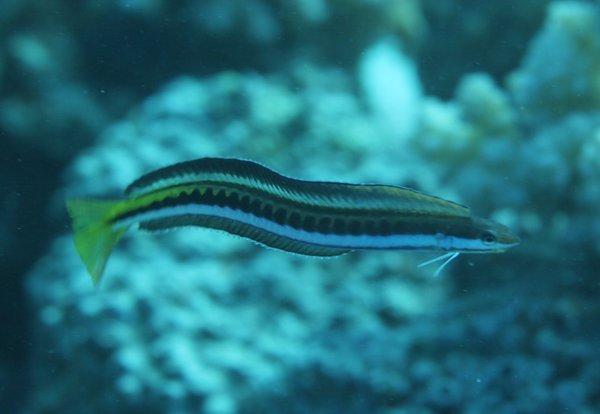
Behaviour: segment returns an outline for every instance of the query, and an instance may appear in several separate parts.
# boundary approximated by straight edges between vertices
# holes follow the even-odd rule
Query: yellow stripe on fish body
[[[259,190],[289,200],[326,207],[357,209],[388,209],[399,213],[426,214],[435,214],[455,216],[470,216],[470,210],[462,205],[404,187],[374,184],[354,184],[331,182],[304,181],[283,176],[255,162],[237,159],[211,158],[204,158],[177,164],[154,171],[133,182],[126,190],[126,195],[137,196],[173,186],[202,182],[227,183],[245,188]]]
[[[182,226],[197,226],[222,230],[251,239],[267,246],[305,255],[332,256],[358,249],[409,249],[482,252],[502,250],[515,244],[518,240],[507,228],[491,221],[472,217],[468,208],[459,204],[402,187],[298,180],[281,175],[259,164],[244,160],[216,158],[204,158],[163,168],[145,175],[126,188],[127,199],[101,204],[102,213],[90,218],[83,208],[86,202],[69,201],[69,210],[74,222],[76,244],[79,252],[95,280],[99,280],[115,236],[133,225],[152,231]],[[96,255],[89,251],[94,244],[88,237],[98,236],[98,227],[106,233]],[[94,222],[95,232],[85,231]]]

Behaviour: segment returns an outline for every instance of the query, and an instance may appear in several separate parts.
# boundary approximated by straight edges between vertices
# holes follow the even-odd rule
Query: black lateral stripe
[[[348,225],[348,233],[351,235],[358,235],[363,234],[363,223],[360,221],[356,219],[350,219]]]
[[[123,220],[150,211],[171,207],[193,204],[227,207],[236,210],[248,213],[260,218],[265,218],[281,225],[287,225],[293,228],[310,232],[318,232],[323,234],[387,236],[394,234],[451,234],[468,238],[476,237],[471,219],[451,218],[438,217],[425,219],[421,217],[371,214],[367,216],[359,215],[349,215],[334,209],[322,208],[319,212],[309,209],[294,208],[289,205],[279,206],[270,199],[261,198],[254,195],[244,194],[230,188],[214,187],[198,188],[190,192],[183,191],[174,197],[167,197],[139,208],[128,211],[116,217],[113,222]]]

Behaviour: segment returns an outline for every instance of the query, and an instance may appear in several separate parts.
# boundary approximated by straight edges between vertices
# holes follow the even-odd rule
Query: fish
[[[72,221],[75,247],[95,285],[100,282],[110,254],[121,237],[131,228],[155,232],[187,226],[194,226],[219,230],[250,239],[264,246],[302,255],[327,257],[343,255],[355,250],[416,250],[449,252],[424,264],[446,260],[439,270],[461,253],[485,253],[502,252],[520,243],[519,237],[507,227],[494,221],[472,215],[469,208],[461,204],[402,186],[301,180],[282,175],[254,161],[232,158],[207,157],[166,166],[141,176],[125,189],[123,198],[113,199],[74,198],[66,201],[67,210]]]

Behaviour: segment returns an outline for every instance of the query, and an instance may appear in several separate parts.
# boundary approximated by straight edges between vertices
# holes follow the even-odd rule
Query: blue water
[[[600,7],[596,1],[320,0],[271,1],[267,0],[116,0],[97,2],[2,0],[0,18],[0,272],[0,312],[3,329],[0,339],[0,407],[2,412],[47,413],[115,412],[232,413],[290,412],[295,413],[591,413],[600,412],[600,214]],[[74,248],[64,200],[72,196],[118,197],[131,181],[154,168],[205,156],[239,157],[258,161],[287,175],[308,179],[404,185],[465,204],[478,216],[490,217],[514,229],[523,242],[503,254],[461,255],[436,278],[435,267],[417,267],[436,254],[408,252],[355,252],[336,259],[315,259],[263,248],[226,234],[191,228],[156,235],[131,231],[115,249],[100,288],[94,288]]]

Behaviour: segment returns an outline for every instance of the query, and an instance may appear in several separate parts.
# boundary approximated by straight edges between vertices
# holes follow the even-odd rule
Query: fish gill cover
[[[0,199],[0,247],[7,271],[2,314],[15,314],[0,363],[0,398],[16,410],[31,412],[410,412],[594,412],[600,409],[600,356],[598,282],[600,248],[600,12],[596,2],[410,0],[398,2],[356,0],[236,1],[92,1],[73,8],[68,1],[43,2],[8,0],[0,20],[0,131],[6,159],[0,181],[7,190]],[[502,255],[461,257],[443,277],[433,278],[431,269],[416,266],[429,257],[397,252],[356,253],[336,259],[318,260],[266,250],[224,234],[195,229],[125,238],[112,255],[102,287],[94,290],[76,254],[60,204],[70,196],[114,196],[145,171],[204,155],[254,159],[286,174],[307,179],[407,185],[460,202],[517,230],[524,241],[518,249]]]

